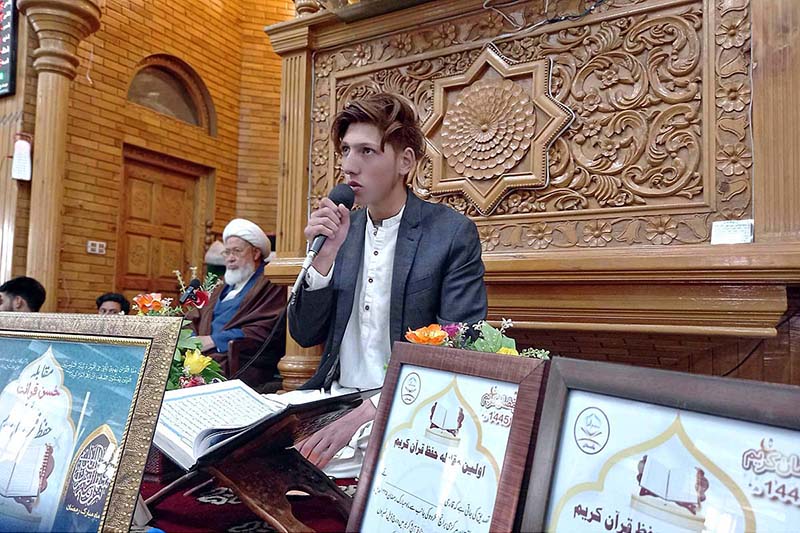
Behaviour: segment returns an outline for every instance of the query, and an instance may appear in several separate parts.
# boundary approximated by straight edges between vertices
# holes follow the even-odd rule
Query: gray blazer
[[[425,202],[410,192],[398,231],[393,270],[390,309],[390,339],[392,343],[403,339],[408,328],[415,329],[434,323],[474,323],[487,318],[487,302],[480,242],[475,224],[466,217],[443,205]],[[352,309],[355,291],[363,257],[366,222],[366,208],[351,213],[351,224],[348,235],[337,255],[331,284],[323,289],[312,291],[300,290],[294,303],[289,308],[289,331],[300,346],[307,347],[326,342],[319,369],[302,388],[328,388],[339,375],[339,350]]]

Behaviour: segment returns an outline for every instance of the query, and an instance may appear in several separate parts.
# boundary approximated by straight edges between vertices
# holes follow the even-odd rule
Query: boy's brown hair
[[[331,134],[336,152],[341,154],[341,142],[347,130],[351,124],[362,123],[371,124],[377,127],[382,134],[381,151],[387,142],[400,152],[409,146],[413,151],[418,161],[424,154],[425,139],[419,124],[416,113],[410,104],[404,98],[388,93],[379,93],[349,102],[335,117],[331,129]]]

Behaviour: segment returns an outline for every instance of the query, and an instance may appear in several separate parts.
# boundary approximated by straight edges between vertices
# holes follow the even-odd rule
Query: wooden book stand
[[[349,408],[327,413],[318,413],[312,416],[289,415],[263,429],[258,435],[224,455],[199,464],[197,469],[189,472],[149,498],[145,503],[152,508],[199,474],[207,473],[229,488],[257,515],[280,532],[313,531],[301,522],[293,515],[287,493],[292,490],[300,490],[312,496],[329,500],[346,521],[350,513],[351,499],[319,469],[304,458],[298,451],[291,447],[294,442],[306,437],[346,413]]]

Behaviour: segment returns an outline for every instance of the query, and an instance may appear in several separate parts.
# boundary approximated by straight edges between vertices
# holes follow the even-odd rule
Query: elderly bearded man
[[[271,283],[263,274],[265,262],[272,248],[266,235],[256,224],[244,219],[233,219],[224,230],[223,235],[225,267],[224,284],[213,291],[208,305],[186,316],[192,320],[204,353],[227,353],[230,340],[248,339],[259,345],[266,340],[286,304],[286,289]],[[279,330],[264,355],[248,370],[243,379],[255,388],[272,378],[278,361],[283,355],[285,347],[284,326],[278,326]]]

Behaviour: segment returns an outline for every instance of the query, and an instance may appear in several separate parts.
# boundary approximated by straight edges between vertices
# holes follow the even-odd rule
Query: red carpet
[[[154,518],[150,525],[170,533],[228,532],[233,533],[268,533],[274,530],[254,514],[226,487],[218,486],[215,481],[186,496],[183,494],[204,481],[198,478],[164,499],[155,507],[149,509]],[[345,530],[346,520],[338,515],[335,510],[329,508],[324,501],[305,496],[289,497],[292,503],[294,516],[317,532],[339,532]],[[144,481],[140,490],[145,499],[162,488],[161,484]],[[354,480],[342,480],[339,484],[347,494],[352,495],[355,489]]]

